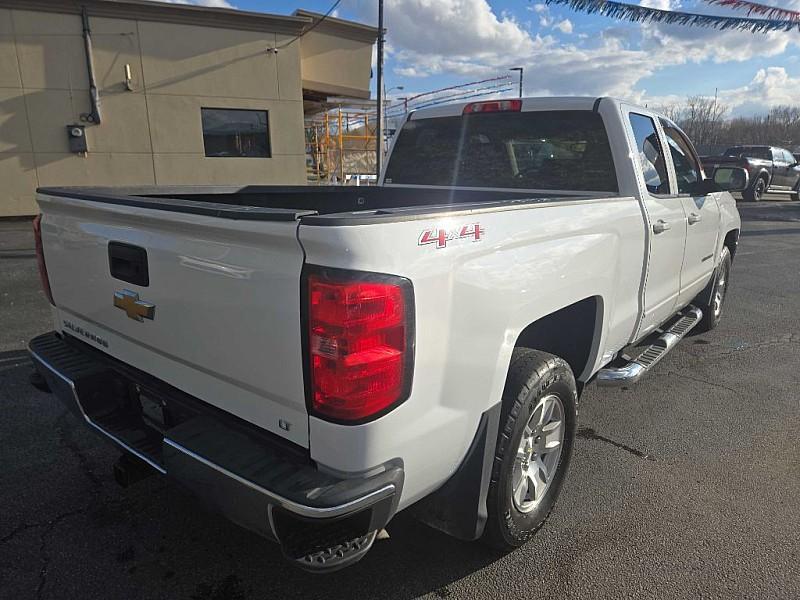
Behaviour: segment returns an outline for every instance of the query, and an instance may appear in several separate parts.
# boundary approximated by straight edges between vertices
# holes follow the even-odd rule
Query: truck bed
[[[140,187],[83,187],[39,188],[39,193],[48,195],[113,204],[245,220],[292,221],[302,217],[338,215],[363,222],[364,219],[386,217],[395,220],[403,216],[418,215],[458,207],[464,209],[512,204],[530,200],[535,201],[607,196],[612,194],[598,193],[586,194],[475,189],[467,190],[404,186],[400,187],[368,186],[363,187],[321,186],[146,186]],[[335,219],[324,219],[327,224],[338,224]]]

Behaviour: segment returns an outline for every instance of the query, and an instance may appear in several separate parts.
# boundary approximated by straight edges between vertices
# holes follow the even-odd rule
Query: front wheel
[[[499,432],[492,475],[487,500],[488,518],[483,538],[485,542],[501,550],[510,550],[521,546],[543,525],[555,503],[567,471],[573,447],[577,417],[577,389],[572,370],[564,360],[548,353],[525,348],[514,349],[504,392]]]
[[[727,246],[723,246],[719,264],[713,275],[708,287],[694,304],[703,311],[703,317],[697,327],[698,331],[703,332],[712,330],[718,325],[721,319],[729,285],[729,281],[732,262],[730,251]]]

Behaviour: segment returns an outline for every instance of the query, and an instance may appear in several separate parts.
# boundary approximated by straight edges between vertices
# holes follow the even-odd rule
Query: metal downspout
[[[91,31],[89,23],[89,16],[86,7],[82,6],[81,12],[83,27],[83,34],[88,74],[90,102],[91,104],[91,112],[82,114],[81,120],[97,125],[101,123],[100,104],[100,99],[95,76],[95,71],[93,57]]]

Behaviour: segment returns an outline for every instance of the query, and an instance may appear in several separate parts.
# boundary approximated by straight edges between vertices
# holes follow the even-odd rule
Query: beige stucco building
[[[301,183],[306,181],[304,114],[319,110],[327,96],[369,98],[371,48],[377,36],[377,29],[335,18],[319,22],[320,15],[299,10],[291,17],[134,0],[0,0],[0,217],[37,213],[34,197],[37,186]],[[95,112],[91,101],[89,58],[92,63],[99,103]],[[88,22],[88,50],[83,25]]]

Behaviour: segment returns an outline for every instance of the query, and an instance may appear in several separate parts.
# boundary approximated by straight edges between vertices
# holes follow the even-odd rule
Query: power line
[[[421,97],[437,94],[446,91],[457,89],[489,82],[510,79],[509,75],[502,75],[504,76],[495,77],[477,81],[446,87],[436,89],[418,94],[407,98],[406,102],[410,103]],[[400,102],[387,106],[388,109],[405,104]]]
[[[501,89],[495,89],[474,93],[477,90],[470,90],[462,94],[467,94],[469,95],[450,96],[440,99],[427,101],[422,104],[413,107],[409,107],[409,110],[416,110],[431,107],[438,105],[450,103],[456,103],[463,100],[495,94],[505,93],[512,90],[512,87],[506,87]],[[395,118],[406,115],[406,112],[397,112],[387,116],[387,118]]]
[[[336,0],[333,4],[323,16],[291,40],[273,48],[269,48],[268,51],[277,51],[285,48],[292,44],[305,35],[312,31],[327,19],[333,12],[341,2],[343,0]]]

